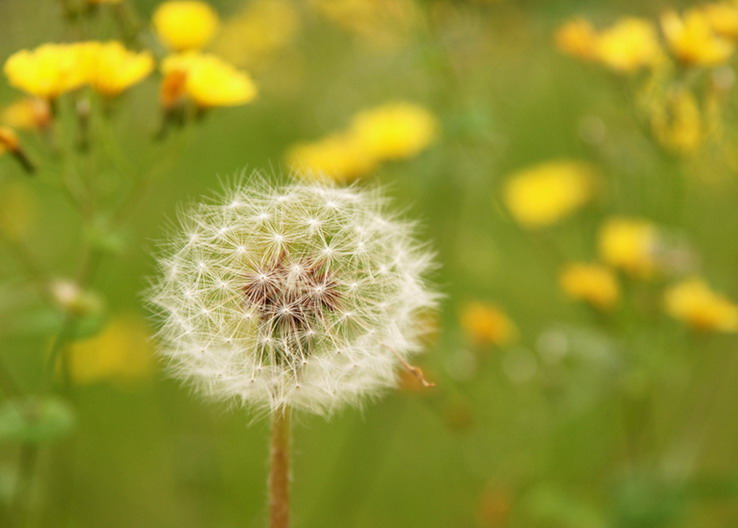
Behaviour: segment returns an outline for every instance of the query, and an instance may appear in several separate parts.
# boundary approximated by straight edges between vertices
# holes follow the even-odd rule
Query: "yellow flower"
[[[669,288],[665,294],[665,307],[668,314],[697,331],[709,331],[732,332],[738,331],[738,306],[724,296],[715,292],[700,278],[691,278],[678,283]]]
[[[86,82],[86,73],[85,62],[82,55],[83,51],[83,46],[72,44],[44,44],[32,51],[22,50],[15,53],[8,58],[4,66],[4,71],[11,85],[28,93],[42,98],[53,99],[66,92],[80,87]]]
[[[562,52],[577,58],[585,60],[592,60],[596,58],[597,35],[591,23],[587,20],[580,18],[576,18],[567,22],[557,29],[554,37],[557,47]]]
[[[560,285],[565,294],[572,299],[584,301],[602,310],[609,310],[615,305],[619,297],[619,288],[616,277],[609,268],[598,264],[578,263],[571,263],[564,268],[560,274],[559,279]]]
[[[219,23],[218,15],[211,6],[204,2],[186,0],[178,1],[163,2],[155,11],[153,17],[154,28],[161,40],[171,49],[177,51],[199,50],[210,41],[217,30]]]
[[[513,174],[506,184],[504,191],[505,202],[513,217],[522,225],[529,228],[540,228],[554,223],[570,214],[587,202],[592,197],[595,178],[595,169],[587,163],[571,160],[557,160],[536,165]]]
[[[346,182],[364,175],[372,171],[376,166],[376,159],[371,156],[354,141],[352,136],[344,134],[333,134],[314,142],[295,145],[287,152],[287,163],[301,176],[312,179],[328,178],[340,182]]]
[[[596,47],[596,56],[604,64],[614,70],[625,73],[633,72],[645,66],[649,66],[658,62],[661,56],[661,52],[654,26],[647,20],[634,17],[627,17],[619,20],[612,26],[602,31],[597,38]]]
[[[253,100],[257,94],[257,88],[250,76],[244,72],[237,69],[216,56],[208,54],[194,53],[169,56],[164,60],[162,68],[166,76],[173,75],[179,75],[184,76],[183,88],[186,93],[199,107],[206,108],[221,106],[232,106],[245,104]]]
[[[153,352],[148,327],[135,315],[122,315],[112,319],[98,335],[75,343],[71,346],[70,369],[73,380],[82,384],[89,384],[103,381],[124,382],[132,382],[149,376],[154,370]]]
[[[598,246],[601,259],[606,263],[614,267],[619,268],[636,277],[646,278],[652,275],[657,269],[656,252],[658,241],[658,233],[656,227],[644,220],[636,219],[615,217],[610,219],[601,227],[598,238]]]
[[[96,90],[106,96],[116,96],[134,84],[139,82],[152,72],[154,65],[153,56],[148,52],[135,52],[127,50],[120,42],[112,42],[104,43],[91,43],[88,76],[88,82]]]
[[[293,40],[299,29],[300,23],[300,15],[297,11],[293,2],[286,0],[253,0],[238,14],[227,22],[222,29],[213,47],[218,54],[241,66],[257,67],[261,66],[278,51],[286,47]]]
[[[424,149],[436,138],[438,130],[438,123],[434,116],[427,110],[421,106],[405,102],[393,102],[358,113],[354,118],[350,127],[349,133],[354,136],[355,140],[369,155],[381,160],[393,160],[407,158],[414,156]]]
[[[662,15],[661,22],[663,31],[668,45],[675,57],[683,63],[692,66],[715,66],[723,63],[728,60],[733,51],[733,46],[730,41],[716,34],[713,30],[707,17],[703,12],[694,9],[687,11],[682,18],[675,11],[669,11]]]
[[[498,307],[492,304],[479,302],[472,302],[463,307],[460,318],[461,327],[471,341],[479,345],[504,345],[513,341],[517,335],[517,330],[514,324],[506,314]]]
[[[23,182],[15,181],[0,181],[0,233],[11,240],[18,240],[23,238],[33,226],[37,217],[38,205],[34,194]]]
[[[664,99],[654,106],[651,117],[651,123],[654,134],[659,143],[668,149],[678,153],[689,154],[694,153],[701,145],[704,139],[704,129],[700,109],[696,100],[692,93],[686,90],[679,90],[666,94]]]
[[[51,123],[51,113],[49,105],[46,100],[35,97],[24,97],[17,100],[5,107],[0,115],[0,122],[12,128],[29,130],[45,128]]]
[[[716,2],[718,3],[707,4],[701,7],[703,13],[713,31],[723,37],[733,40],[738,39],[738,5],[734,2]]]

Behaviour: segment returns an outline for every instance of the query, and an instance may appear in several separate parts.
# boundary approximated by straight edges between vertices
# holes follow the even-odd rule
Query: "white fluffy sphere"
[[[424,277],[432,262],[430,253],[414,239],[412,226],[386,213],[386,202],[376,190],[337,188],[324,183],[290,183],[275,188],[259,180],[229,192],[223,204],[200,204],[182,215],[183,230],[167,247],[167,253],[160,261],[161,274],[149,294],[160,318],[161,353],[167,358],[175,376],[192,382],[203,394],[220,399],[236,400],[258,409],[275,411],[286,406],[324,414],[395,384],[397,365],[418,350],[429,310],[434,308],[436,295],[428,289]]]

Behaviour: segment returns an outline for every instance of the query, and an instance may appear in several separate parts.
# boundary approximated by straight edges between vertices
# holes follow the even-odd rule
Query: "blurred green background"
[[[160,122],[157,75],[124,94],[107,117],[92,117],[92,152],[76,166],[96,193],[101,212],[133,188],[139,175],[153,180],[123,226],[111,228],[105,213],[85,218],[66,201],[59,184],[64,164],[29,137],[26,148],[42,167],[34,177],[25,176],[8,155],[0,157],[0,185],[22,185],[30,218],[23,242],[53,279],[75,277],[90,239],[104,252],[91,287],[104,306],[77,329],[77,339],[92,337],[120,314],[145,321],[142,293],[154,271],[156,243],[166,235],[181,205],[216,193],[245,168],[275,176],[286,171],[285,153],[294,143],[313,140],[345,126],[357,111],[398,99],[422,104],[440,120],[439,139],[414,159],[383,165],[365,181],[382,184],[437,252],[440,267],[433,280],[444,294],[437,335],[417,362],[438,387],[423,391],[409,383],[360,409],[347,409],[330,418],[297,415],[294,434],[293,514],[295,527],[552,527],[738,527],[738,364],[735,335],[691,332],[662,312],[658,299],[665,280],[627,282],[618,312],[603,314],[568,299],[558,288],[558,273],[564,261],[596,259],[597,228],[611,215],[646,217],[686,244],[704,276],[721,291],[738,297],[738,189],[733,166],[710,152],[687,158],[663,153],[642,129],[633,109],[634,81],[563,55],[554,45],[554,31],[567,19],[580,14],[604,26],[629,13],[657,19],[663,9],[685,7],[687,2],[444,1],[378,2],[379,17],[362,23],[366,32],[335,23],[312,4],[293,1],[298,24],[288,42],[259,63],[247,64],[261,91],[257,101],[241,107],[217,109],[159,142],[153,139]],[[114,377],[76,384],[67,396],[77,421],[72,433],[36,451],[24,525],[42,527],[253,527],[265,525],[268,422],[245,410],[203,401],[155,368],[146,376],[121,382]],[[43,393],[49,344],[64,316],[46,305],[9,245],[0,246],[0,355],[24,392]],[[598,167],[602,177],[595,200],[571,217],[543,231],[527,231],[512,219],[502,199],[506,176],[526,166],[558,158],[584,159]],[[65,22],[57,0],[3,0],[0,4],[0,57],[44,42],[117,37],[116,17],[104,10],[81,21]],[[487,302],[502,307],[517,328],[517,339],[500,345],[475,343],[458,319],[469,302]],[[28,447],[7,438],[0,445],[0,500],[11,509]],[[163,53],[147,26],[155,1],[129,1],[143,29],[142,43]],[[226,25],[249,1],[211,1]],[[153,345],[126,330],[117,335],[150,355]],[[724,105],[725,128],[735,127],[736,98]],[[0,103],[9,104],[19,93],[2,82]],[[72,135],[69,104],[59,111]]]

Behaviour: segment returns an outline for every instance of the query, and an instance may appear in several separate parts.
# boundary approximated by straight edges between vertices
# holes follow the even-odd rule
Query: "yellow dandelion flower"
[[[154,66],[153,56],[148,52],[135,52],[127,50],[120,42],[112,41],[105,43],[91,43],[88,76],[88,82],[98,92],[108,97],[116,96],[134,84],[138,83],[150,74]]]
[[[173,0],[161,4],[154,13],[153,18],[154,29],[162,41],[171,49],[175,51],[185,51],[202,49],[212,38],[219,27],[219,17],[213,8],[205,2],[190,0]]]
[[[608,268],[602,265],[585,263],[570,263],[561,272],[559,278],[560,287],[567,296],[574,300],[584,301],[601,310],[609,310],[617,303],[619,296],[619,286],[614,273]]]
[[[700,331],[734,332],[738,331],[738,306],[726,297],[715,292],[701,278],[691,278],[682,281],[670,287],[666,292],[664,297],[666,313],[695,330]]]
[[[598,237],[598,246],[600,257],[604,262],[612,266],[623,270],[631,275],[641,278],[646,278],[652,275],[657,269],[656,251],[658,242],[658,231],[654,225],[644,220],[616,217],[610,219],[601,227]]]
[[[358,113],[352,121],[349,133],[353,135],[357,143],[372,156],[381,160],[394,160],[408,158],[414,156],[431,144],[438,134],[438,124],[436,118],[427,110],[421,106],[405,102],[393,102]]]
[[[199,107],[206,108],[222,106],[234,106],[248,103],[256,97],[258,91],[251,77],[246,73],[241,71],[214,55],[197,53],[191,53],[170,56],[165,59],[162,66],[165,76],[176,75],[183,76],[183,88],[186,93]]]
[[[656,64],[661,58],[661,52],[655,28],[652,23],[647,20],[635,17],[626,17],[619,20],[612,26],[602,31],[597,38],[596,47],[596,57],[604,64],[614,70],[624,73],[631,73],[644,67]]]
[[[81,384],[89,384],[104,381],[128,383],[148,377],[154,370],[153,352],[150,340],[150,333],[146,325],[139,317],[132,315],[121,315],[112,319],[99,334],[88,339],[75,342],[70,349],[70,370],[72,379]]]
[[[710,26],[715,33],[723,37],[733,40],[738,39],[738,4],[734,2],[717,2],[702,6],[701,9]]]
[[[340,182],[347,182],[367,174],[376,168],[377,160],[369,154],[354,141],[352,136],[345,134],[334,134],[313,142],[297,144],[287,152],[287,162],[297,173],[306,178],[328,178]]]
[[[32,95],[48,99],[53,99],[66,92],[81,87],[86,81],[86,69],[82,55],[83,47],[72,44],[44,44],[31,51],[27,50],[22,50],[15,53],[8,58],[4,66],[4,71],[11,85]]]
[[[502,346],[514,341],[517,335],[517,328],[510,318],[497,306],[489,303],[471,302],[463,307],[460,317],[460,324],[465,333],[470,340],[479,345],[495,345]]]
[[[223,27],[213,46],[214,51],[239,66],[258,67],[263,66],[265,62],[292,42],[300,27],[300,15],[297,11],[294,3],[288,0],[255,0],[248,3],[242,11],[227,21]]]
[[[51,122],[52,117],[49,105],[46,100],[35,97],[23,97],[13,102],[4,108],[0,114],[0,122],[10,127],[17,129],[28,130],[41,129],[47,127]]]
[[[569,215],[586,203],[592,197],[596,171],[590,164],[572,160],[557,160],[536,165],[519,171],[512,175],[505,185],[504,198],[507,206],[513,217],[522,225],[529,228],[538,228],[550,225]]]
[[[695,66],[715,66],[723,63],[728,60],[734,50],[731,42],[720,36],[714,31],[706,15],[701,11],[693,9],[688,11],[681,17],[675,11],[669,11],[663,14],[661,20],[662,29],[669,48],[677,59],[686,65]]]
[[[554,36],[555,42],[559,50],[568,55],[584,60],[593,60],[596,58],[597,36],[595,29],[588,20],[580,18],[575,18],[565,23],[558,28]]]
[[[679,90],[666,94],[665,98],[653,107],[651,111],[651,125],[658,142],[666,148],[675,152],[685,154],[694,153],[702,144],[705,137],[702,115],[698,104],[693,94],[686,90]]]

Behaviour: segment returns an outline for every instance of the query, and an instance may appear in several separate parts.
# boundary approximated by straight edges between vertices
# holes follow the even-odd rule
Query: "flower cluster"
[[[335,188],[322,183],[288,184],[275,189],[258,183],[230,191],[223,203],[200,205],[183,215],[183,229],[160,262],[161,275],[151,292],[151,300],[160,313],[162,352],[169,360],[174,374],[195,384],[204,394],[221,399],[236,399],[255,408],[276,410],[288,406],[318,413],[331,411],[395,383],[395,367],[409,355],[418,351],[426,312],[433,307],[435,295],[428,290],[423,278],[432,263],[428,252],[412,240],[412,227],[387,214],[386,200],[374,191]]]
[[[327,176],[338,181],[348,181],[364,175],[372,171],[382,162],[409,158],[418,154],[434,141],[438,133],[438,125],[434,116],[424,108],[415,104],[404,102],[395,102],[362,111],[355,115],[347,129],[314,142],[295,145],[287,154],[287,161],[297,172],[308,176],[317,177]]]
[[[738,35],[738,4],[730,2],[717,2],[692,7],[681,13],[671,10],[664,12],[658,21],[632,17],[621,18],[610,27],[597,31],[588,20],[578,17],[562,25],[556,33],[555,38],[558,48],[565,53],[585,61],[598,62],[619,73],[633,76],[645,71],[647,76],[634,98],[650,129],[655,142],[669,152],[684,155],[696,155],[709,140],[722,144],[720,109],[724,106],[725,92],[733,86],[732,77],[721,76],[718,69],[727,65],[733,56]],[[705,71],[713,77],[704,82],[701,78]]]

